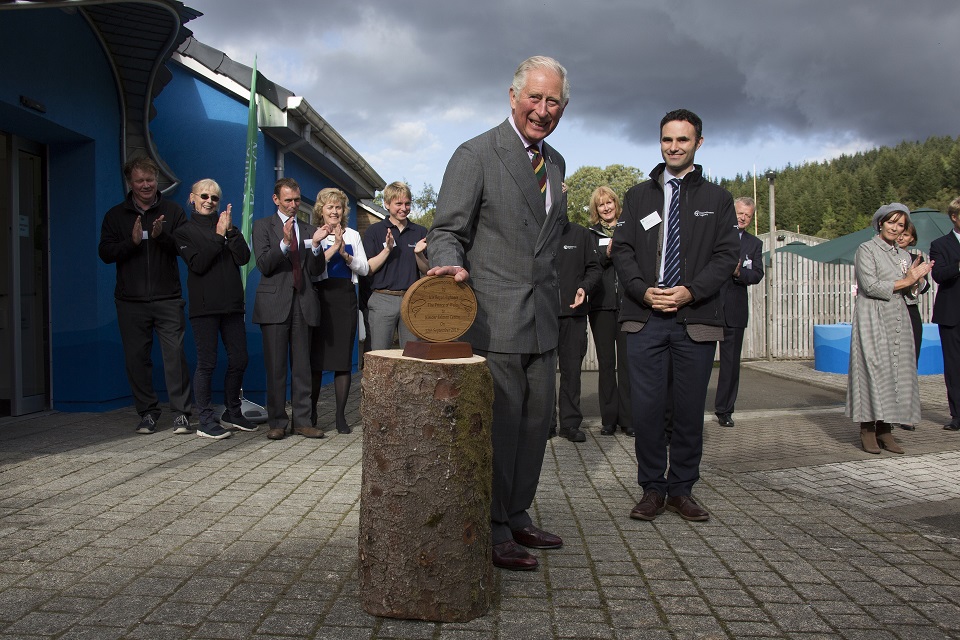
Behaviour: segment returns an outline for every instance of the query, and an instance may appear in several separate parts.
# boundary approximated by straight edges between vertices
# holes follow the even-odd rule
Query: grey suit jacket
[[[566,195],[560,190],[566,168],[563,157],[545,142],[542,147],[552,199],[551,210],[547,213],[527,152],[508,119],[500,125],[461,145],[448,163],[439,194],[434,222],[428,236],[428,249],[431,266],[462,266],[470,272],[468,283],[475,292],[478,303],[477,319],[463,338],[479,350],[506,353],[543,353],[555,348],[558,342],[559,282],[556,265],[561,234],[566,220]]]
[[[254,221],[252,233],[253,247],[257,266],[262,275],[256,293],[252,322],[259,324],[276,324],[286,322],[289,317],[295,292],[293,282],[293,265],[288,255],[284,254],[280,248],[280,242],[283,237],[283,225],[275,211],[272,215]],[[301,264],[296,266],[303,272],[300,305],[309,326],[319,326],[321,312],[318,298],[311,285],[311,276],[318,276],[324,272],[326,260],[322,251],[316,256],[310,248],[304,248],[304,241],[310,239],[317,230],[314,226],[297,220],[300,240],[299,252]]]

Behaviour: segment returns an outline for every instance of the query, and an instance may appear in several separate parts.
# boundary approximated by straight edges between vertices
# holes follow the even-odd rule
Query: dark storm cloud
[[[960,4],[953,0],[846,0],[682,2],[556,0],[552,2],[395,0],[340,1],[187,0],[206,15],[191,25],[202,41],[230,52],[257,49],[265,73],[308,98],[337,127],[359,133],[387,129],[395,122],[418,120],[432,124],[447,111],[460,109],[496,121],[507,114],[507,87],[517,62],[537,52],[557,57],[570,71],[573,98],[566,116],[590,131],[615,132],[643,145],[656,140],[658,120],[667,110],[681,106],[696,110],[705,120],[705,136],[730,143],[776,132],[786,136],[868,140],[883,145],[935,135],[956,135],[958,95],[956,41],[960,34]],[[282,69],[283,77],[265,67],[281,56],[298,55],[302,66]]]

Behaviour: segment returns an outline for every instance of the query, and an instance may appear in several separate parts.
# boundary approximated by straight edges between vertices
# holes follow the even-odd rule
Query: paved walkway
[[[587,442],[579,445],[557,438],[549,443],[534,514],[542,526],[565,537],[564,549],[540,552],[541,570],[528,573],[497,572],[499,597],[488,615],[466,624],[443,624],[375,618],[362,611],[356,591],[361,435],[357,432],[316,441],[295,437],[272,443],[262,433],[237,435],[223,442],[173,434],[166,414],[155,436],[135,436],[133,410],[96,414],[54,414],[0,423],[0,638],[228,638],[419,639],[664,638],[960,638],[960,529],[951,525],[960,508],[960,434],[943,431],[945,397],[941,376],[922,378],[924,420],[915,432],[897,432],[908,454],[873,456],[860,451],[857,428],[836,408],[737,412],[734,430],[707,420],[703,476],[695,494],[713,515],[708,523],[688,523],[668,512],[650,524],[626,517],[639,496],[631,438],[599,436],[599,423],[591,420]],[[843,387],[845,376],[819,374],[806,362],[755,362],[748,366],[811,384]],[[355,381],[350,419],[358,424],[359,381]]]

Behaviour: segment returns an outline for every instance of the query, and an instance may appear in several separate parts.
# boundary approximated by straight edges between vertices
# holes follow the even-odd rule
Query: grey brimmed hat
[[[894,212],[904,212],[909,221],[910,215],[910,211],[908,207],[900,203],[890,203],[880,207],[873,216],[872,221],[872,226],[878,233],[880,230],[881,219],[888,214]]]

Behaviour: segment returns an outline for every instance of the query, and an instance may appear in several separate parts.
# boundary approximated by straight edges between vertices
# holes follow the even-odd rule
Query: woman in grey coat
[[[921,417],[915,354],[910,317],[904,297],[930,271],[932,264],[910,259],[909,254],[898,247],[896,241],[909,218],[909,209],[899,202],[881,206],[873,217],[873,226],[879,234],[858,247],[855,258],[857,296],[853,319],[846,407],[846,414],[860,424],[862,447],[869,453],[881,453],[881,446],[894,453],[904,452],[891,433],[891,423],[916,424]]]

